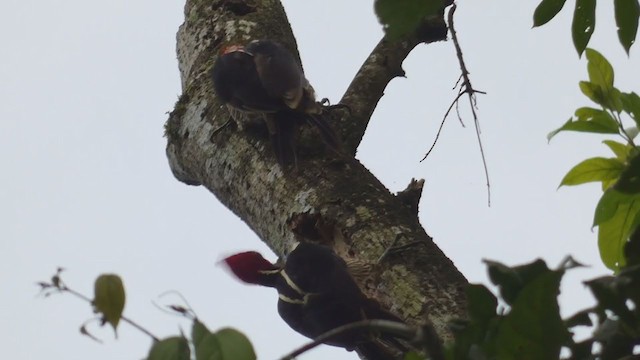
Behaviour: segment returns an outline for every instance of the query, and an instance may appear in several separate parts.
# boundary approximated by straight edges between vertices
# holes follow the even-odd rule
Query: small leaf
[[[385,32],[390,39],[397,39],[413,32],[424,19],[430,16],[438,14],[444,7],[443,0],[375,0],[375,11],[381,24],[383,25]]]
[[[605,96],[603,93],[601,88],[597,85],[587,81],[580,81],[579,86],[584,95],[597,104],[604,106],[606,105]]]
[[[626,145],[612,140],[604,140],[603,143],[609,147],[616,156],[617,159],[624,163],[627,160],[629,153],[630,148]]]
[[[558,359],[562,345],[571,338],[561,318],[557,301],[560,283],[564,271],[555,271],[547,270],[528,282],[512,305],[511,310],[500,323],[496,340],[497,345],[497,359]]]
[[[583,310],[575,314],[569,318],[564,321],[567,328],[579,326],[592,326],[593,323],[589,315],[593,312],[589,309]]]
[[[559,128],[551,132],[546,136],[549,141],[557,134],[563,131],[572,131],[594,133],[615,134],[619,134],[618,124],[608,111],[587,107],[583,107],[576,110],[575,114],[577,119],[571,118]]]
[[[607,221],[613,217],[617,211],[617,210],[620,205],[628,200],[627,196],[619,192],[614,189],[609,190],[605,191],[599,200],[595,211],[593,225],[591,226],[595,227],[606,221]]]
[[[608,180],[602,181],[601,187],[603,192],[612,187],[617,181],[617,179],[610,179],[612,180]]]
[[[576,4],[574,12],[572,27],[572,36],[575,47],[580,57],[585,49],[595,28],[595,18],[596,0],[576,0]]]
[[[223,328],[215,333],[219,342],[222,354],[221,360],[255,360],[256,356],[252,344],[244,334],[232,328]]]
[[[593,339],[588,339],[583,341],[574,343],[568,346],[570,348],[572,359],[588,359],[592,358]]]
[[[621,97],[622,107],[625,112],[629,114],[629,115],[635,122],[638,128],[640,125],[640,96],[633,92],[631,93],[621,93]]]
[[[466,290],[468,301],[468,309],[469,317],[472,321],[484,324],[488,322],[492,318],[496,316],[496,310],[498,303],[496,298],[484,285],[474,284],[469,284]]]
[[[621,318],[624,319],[633,319],[634,315],[629,310],[626,304],[626,299],[624,288],[630,283],[629,279],[620,278],[611,276],[605,276],[584,282],[590,289],[597,301],[596,307],[602,311],[610,310]]]
[[[534,20],[534,28],[545,24],[555,17],[563,7],[566,0],[542,0],[535,10],[533,18]]]
[[[640,219],[640,195],[635,195],[631,196],[622,194],[612,189],[606,191],[598,205],[594,222],[598,221],[598,245],[601,258],[605,266],[615,271],[617,271],[625,265],[624,246],[627,241],[632,230],[636,228]],[[601,204],[608,193],[614,195],[609,195],[611,203],[606,218],[602,213]],[[616,205],[612,216],[611,212],[613,205]]]
[[[619,41],[623,46],[628,55],[630,48],[633,44],[637,35],[638,23],[640,15],[640,5],[638,0],[614,0],[615,16],[618,32]]]
[[[620,160],[613,158],[607,158],[598,157],[585,160],[572,168],[565,176],[562,180],[559,186],[568,185],[577,185],[590,182],[600,181],[604,181],[618,178],[624,169],[624,165]]]
[[[593,119],[604,118],[608,118],[615,122],[615,121],[607,111],[600,109],[593,108],[589,107],[581,107],[575,110],[575,115],[578,121],[592,121]]]
[[[125,302],[125,290],[121,278],[114,274],[102,274],[96,280],[94,286],[94,298],[93,302],[96,312],[99,312],[103,314],[103,319],[107,322],[116,330],[124,308]]]
[[[623,107],[621,99],[621,93],[618,89],[614,87],[609,92],[603,92],[605,99],[605,107],[619,113],[621,112]]]
[[[609,91],[613,88],[614,82],[614,72],[612,67],[605,57],[595,50],[591,49],[586,49],[586,55],[588,62],[587,68],[590,82],[597,85],[605,91]]]
[[[617,183],[613,186],[619,192],[632,195],[640,193],[640,156],[637,155],[631,159],[628,164],[622,172]]]
[[[256,356],[252,345],[245,335],[235,329],[229,328],[224,328],[214,333],[210,332],[205,325],[196,319],[193,324],[192,331],[192,337],[197,360],[255,360]]]
[[[559,128],[549,133],[547,136],[548,142],[556,135],[560,132],[565,131],[571,131],[592,133],[611,134],[618,134],[619,132],[616,122],[610,123],[604,117],[595,121],[575,121],[572,119],[570,119],[564,124]]]
[[[489,277],[492,282],[499,287],[501,296],[507,304],[512,304],[517,298],[523,287],[543,273],[547,272],[548,268],[546,264],[543,260],[539,259],[531,263],[513,267],[510,267],[498,262],[487,260],[483,260],[488,266]]]
[[[154,343],[150,350],[146,360],[190,360],[190,352],[188,340],[186,338],[177,336],[175,337],[170,337]]]
[[[586,49],[586,53],[588,61],[588,71],[590,82],[580,82],[580,87],[584,94],[588,96],[593,101],[608,109],[614,110],[619,113],[622,109],[621,92],[613,86],[614,82],[614,74],[613,69],[609,62],[598,52],[592,49]]]
[[[196,360],[207,360],[220,359],[221,355],[221,349],[216,336],[207,329],[205,325],[200,322],[199,320],[195,319],[192,328],[192,340],[194,345],[195,357]]]

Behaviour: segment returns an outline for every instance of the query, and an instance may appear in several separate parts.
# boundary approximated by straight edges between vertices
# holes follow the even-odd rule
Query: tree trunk
[[[349,263],[365,264],[372,271],[357,279],[364,292],[411,324],[422,324],[429,321],[444,340],[452,339],[447,322],[466,315],[466,300],[463,291],[467,281],[451,262],[433,242],[418,221],[417,206],[423,182],[412,182],[407,191],[395,195],[353,157],[375,107],[389,81],[402,73],[401,63],[418,43],[445,39],[446,28],[441,18],[431,19],[419,33],[395,42],[382,39],[357,74],[341,102],[349,106],[351,112],[341,111],[342,117],[333,124],[344,141],[346,155],[340,158],[328,153],[304,131],[300,142],[304,143],[297,168],[284,171],[277,164],[265,131],[224,126],[231,116],[214,94],[209,74],[220,47],[230,43],[246,43],[252,39],[268,38],[279,41],[296,53],[295,41],[282,6],[277,0],[188,0],[185,7],[185,20],[177,34],[177,49],[183,92],[166,124],[167,154],[172,171],[178,180],[190,185],[204,185],[227,207],[248,224],[258,236],[280,256],[284,256],[292,244],[301,238],[327,243]],[[397,247],[381,260],[377,261],[393,242]]]

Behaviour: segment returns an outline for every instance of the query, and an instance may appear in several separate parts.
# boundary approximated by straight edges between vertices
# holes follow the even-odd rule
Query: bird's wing
[[[274,49],[272,53],[265,53],[259,52],[254,54],[254,59],[260,80],[264,88],[270,96],[277,98],[281,98],[286,105],[292,109],[296,109],[299,105],[302,99],[305,80],[302,70],[291,54],[285,49],[279,46]]]

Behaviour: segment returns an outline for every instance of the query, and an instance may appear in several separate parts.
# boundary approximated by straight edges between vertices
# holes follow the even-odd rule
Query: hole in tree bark
[[[256,5],[255,1],[247,0],[224,0],[222,3],[223,8],[229,11],[238,16],[244,16],[248,14],[256,11]]]

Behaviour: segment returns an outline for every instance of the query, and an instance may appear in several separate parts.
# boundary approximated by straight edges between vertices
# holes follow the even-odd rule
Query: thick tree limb
[[[347,156],[338,160],[323,152],[320,144],[307,144],[303,147],[298,169],[283,173],[274,158],[265,131],[249,130],[239,131],[232,126],[219,127],[229,119],[228,109],[215,98],[208,74],[220,46],[229,42],[244,42],[257,38],[275,39],[295,50],[295,41],[280,3],[274,0],[252,1],[226,0],[212,1],[190,0],[185,7],[186,19],[178,33],[178,58],[184,91],[166,123],[167,155],[175,177],[188,184],[205,186],[226,206],[247,223],[249,227],[279,255],[285,255],[291,244],[301,236],[327,242],[345,259],[371,264],[372,272],[359,282],[365,292],[411,324],[421,324],[428,318],[444,340],[451,337],[447,324],[450,319],[464,316],[466,307],[463,291],[466,280],[421,227],[415,214],[356,160]],[[404,239],[400,246],[412,243],[411,251],[395,252],[378,264],[377,260],[391,242],[399,235]],[[306,215],[323,221],[314,222],[317,232],[331,236],[314,236],[298,226]],[[366,107],[375,105],[376,100],[367,100],[370,105],[354,106],[354,110],[370,114]],[[362,72],[354,83],[366,81]]]

